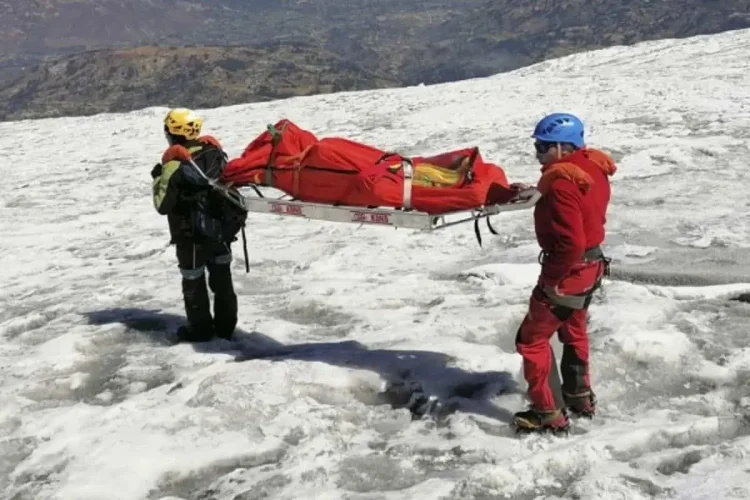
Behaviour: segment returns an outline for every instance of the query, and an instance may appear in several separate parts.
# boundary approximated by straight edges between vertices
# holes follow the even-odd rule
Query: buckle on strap
[[[598,246],[585,250],[583,258],[584,262],[600,261],[604,265],[603,274],[605,276],[609,276],[610,272],[611,258],[606,257],[601,249],[601,247],[597,245]]]
[[[584,251],[583,257],[583,261],[592,261],[601,260],[605,258],[604,254],[600,246],[599,245],[589,248]]]
[[[583,255],[581,261],[586,263],[600,261],[603,265],[603,276],[610,276],[611,264],[611,259],[605,256],[600,246],[598,245],[585,250]],[[549,256],[549,254],[543,250],[538,255],[538,263],[543,266],[545,261]]]
[[[588,262],[600,260],[604,260],[609,261],[604,255],[603,251],[599,245],[586,249],[583,254],[582,259],[583,262]],[[538,254],[538,262],[541,264],[551,255],[543,250]]]

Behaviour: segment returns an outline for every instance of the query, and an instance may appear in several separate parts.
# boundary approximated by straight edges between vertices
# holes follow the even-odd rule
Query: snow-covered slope
[[[239,246],[234,268],[241,309],[241,342],[168,346],[165,333],[181,322],[180,280],[164,219],[151,208],[149,172],[164,147],[160,124],[164,109],[109,115],[0,124],[3,190],[0,199],[0,497],[17,500],[250,499],[533,499],[750,498],[750,429],[743,417],[750,407],[750,305],[729,299],[750,290],[747,166],[750,154],[750,30],[676,41],[663,41],[576,55],[493,77],[438,86],[320,96],[206,111],[206,132],[220,137],[234,156],[267,124],[285,116],[320,135],[340,135],[404,153],[429,153],[477,143],[486,157],[502,164],[513,181],[534,181],[539,174],[528,135],[538,117],[555,110],[578,112],[588,123],[590,143],[613,152],[618,162],[606,249],[615,260],[613,276],[591,310],[593,380],[601,403],[601,418],[579,424],[568,438],[511,436],[505,427],[510,413],[524,407],[520,361],[512,343],[538,269],[530,211],[495,217],[502,234],[477,247],[471,226],[455,227],[434,235],[253,215],[250,219],[250,273],[246,275]],[[411,420],[407,410],[392,408],[380,394],[385,380],[400,376],[422,382],[427,391],[443,396],[472,395],[444,424]]]

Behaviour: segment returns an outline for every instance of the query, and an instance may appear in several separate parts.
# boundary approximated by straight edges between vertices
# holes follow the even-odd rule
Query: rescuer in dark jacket
[[[202,119],[188,109],[179,108],[169,111],[164,120],[164,130],[169,146],[162,156],[162,161],[154,167],[151,173],[153,180],[153,203],[159,213],[167,216],[172,243],[176,248],[177,261],[182,277],[182,288],[187,324],[179,328],[177,335],[181,341],[196,342],[208,341],[216,336],[231,340],[237,321],[237,297],[234,291],[230,265],[232,260],[231,243],[244,222],[245,212],[238,217],[228,206],[226,199],[212,189],[207,178],[217,179],[227,161],[227,157],[218,141],[210,136],[201,136]],[[205,273],[208,269],[208,286],[214,294],[214,316],[212,317]],[[196,170],[201,169],[206,178]]]

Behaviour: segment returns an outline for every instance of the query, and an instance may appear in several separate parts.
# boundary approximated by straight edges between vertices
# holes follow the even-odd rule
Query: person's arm
[[[171,212],[176,204],[179,197],[179,172],[181,165],[180,160],[172,160],[162,164],[157,164],[151,172],[152,178],[152,186],[153,204],[158,213],[165,215]]]
[[[153,179],[152,186],[154,207],[162,215],[168,214],[175,206],[180,198],[189,199],[192,195],[209,188],[209,183],[201,174],[196,171],[196,167],[187,162],[192,162],[192,155],[185,147],[177,145],[169,148],[162,157],[162,163],[155,166],[151,174]]]

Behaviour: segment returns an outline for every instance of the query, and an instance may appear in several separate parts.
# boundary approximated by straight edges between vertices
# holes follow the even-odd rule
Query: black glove
[[[154,179],[160,176],[161,176],[162,171],[162,167],[161,163],[157,163],[153,168],[151,171],[151,175],[152,179]]]

